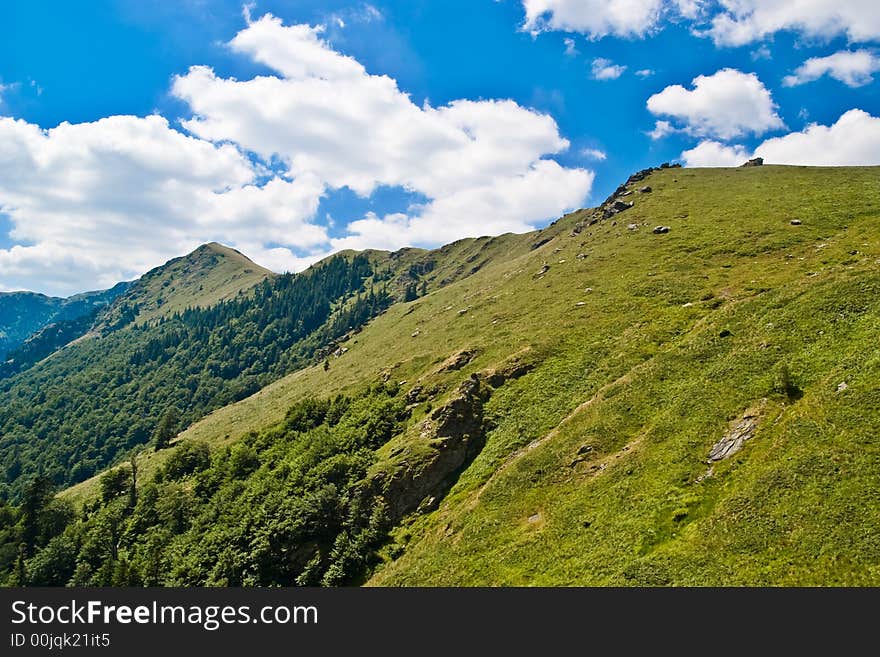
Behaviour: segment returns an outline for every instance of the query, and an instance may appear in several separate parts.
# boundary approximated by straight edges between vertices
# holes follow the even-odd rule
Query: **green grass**
[[[142,276],[120,300],[130,307],[136,307],[135,322],[142,323],[192,308],[206,308],[233,297],[275,274],[253,262],[238,251],[216,243],[208,243],[185,256],[174,259]],[[106,324],[112,324],[118,317],[112,314],[104,320]]]
[[[280,421],[291,403],[310,395],[324,397],[384,379],[433,388],[435,409],[469,374],[490,368],[519,353],[536,365],[531,373],[498,389],[485,407],[493,427],[481,452],[462,474],[436,511],[411,518],[396,530],[370,585],[880,585],[880,390],[880,169],[765,167],[745,169],[663,170],[651,175],[652,194],[634,194],[635,208],[571,235],[571,228],[589,212],[572,214],[540,233],[459,243],[439,254],[430,294],[411,303],[396,305],[345,344],[350,350],[324,371],[320,366],[294,373],[243,401],[213,413],[180,436],[218,446]],[[705,478],[708,452],[734,419],[766,398],[757,436]],[[391,448],[408,447],[414,459],[422,452],[417,426],[429,409],[416,407],[409,429],[380,450],[375,470],[391,466]],[[437,372],[438,363],[465,347],[478,350],[478,356],[460,371]],[[776,391],[774,369],[786,363],[801,396],[789,399]],[[470,274],[467,265],[480,262],[474,274],[440,287],[441,271]],[[66,494],[86,498],[95,485],[88,482]],[[161,453],[145,457],[145,472],[168,457]],[[585,461],[571,465],[582,446],[592,447]],[[671,226],[668,235],[652,235],[654,225]]]

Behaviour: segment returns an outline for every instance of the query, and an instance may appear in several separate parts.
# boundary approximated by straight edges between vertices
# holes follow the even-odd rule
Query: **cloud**
[[[644,78],[650,77],[654,75],[655,71],[651,69],[641,69],[636,71],[635,70],[635,75],[639,77]]]
[[[558,31],[581,33],[592,39],[597,39],[609,36],[628,38],[641,38],[652,32],[660,29],[665,19],[677,20],[684,19],[695,20],[701,15],[706,0],[521,0],[525,13],[524,29],[535,34],[546,31]]]
[[[843,166],[876,165],[880,164],[880,118],[875,117],[860,109],[852,109],[843,114],[835,123],[830,126],[811,124],[801,131],[764,141],[755,151],[756,155],[764,157],[767,163],[822,166]]]
[[[654,129],[646,134],[653,140],[658,140],[668,135],[679,131],[669,121],[661,120],[656,120]]]
[[[755,156],[763,157],[767,164],[776,164],[810,166],[865,166],[880,165],[880,118],[875,117],[860,109],[852,109],[845,113],[831,126],[812,124],[801,131],[766,140],[756,148],[752,156],[742,145],[729,146],[713,141],[705,140],[692,149],[682,153],[681,159],[689,166],[696,167],[719,166],[736,166]]]
[[[816,57],[806,60],[792,75],[786,76],[783,80],[783,85],[788,87],[800,85],[817,80],[826,74],[850,87],[858,87],[866,85],[873,81],[873,74],[880,70],[880,59],[872,51],[865,49],[853,51],[840,51],[825,57]]]
[[[114,116],[90,123],[60,125],[48,131],[21,120],[0,117],[0,209],[12,222],[11,238],[19,244],[0,252],[0,276],[6,289],[34,288],[63,294],[111,284],[140,273],[211,238],[237,245],[274,242],[305,249],[326,242],[324,228],[308,223],[324,190],[319,181],[306,178],[290,181],[272,177],[260,187],[255,184],[263,176],[233,145],[215,145],[183,134],[171,128],[163,117]]]
[[[772,52],[766,44],[761,44],[757,49],[752,52],[750,56],[753,61],[763,60],[767,60],[772,59]]]
[[[312,176],[330,188],[347,187],[366,197],[380,185],[399,186],[427,197],[429,202],[409,212],[404,240],[428,246],[486,231],[488,219],[477,214],[481,199],[502,193],[506,184],[514,191],[526,178],[534,183],[533,194],[542,202],[526,205],[537,213],[529,215],[499,207],[491,212],[499,230],[522,230],[581,203],[589,190],[593,176],[585,170],[546,166],[546,156],[565,151],[569,145],[550,116],[526,109],[509,100],[455,101],[441,107],[415,105],[390,77],[369,74],[359,62],[334,50],[321,37],[321,27],[287,26],[269,14],[239,33],[230,44],[233,50],[249,56],[280,74],[247,80],[223,79],[207,67],[195,67],[173,82],[173,93],[191,106],[195,116],[184,124],[193,134],[213,142],[232,141],[264,158],[282,160],[291,177]],[[369,217],[351,228],[360,234],[383,219]],[[461,199],[473,199],[475,207],[464,220]],[[555,196],[555,189],[576,186],[579,193]],[[386,219],[400,231],[400,217]]]
[[[565,55],[569,57],[575,57],[579,54],[579,50],[577,49],[575,40],[572,38],[564,38],[565,51]]]
[[[560,31],[583,34],[592,40],[605,37],[642,38],[663,28],[670,23],[688,22],[695,34],[712,38],[718,46],[740,46],[766,39],[781,31],[788,31],[813,39],[829,40],[844,35],[850,42],[865,42],[880,39],[880,14],[876,7],[876,0],[521,0],[525,14],[523,29],[534,34],[546,31]]]
[[[737,167],[751,158],[745,147],[739,145],[728,146],[713,140],[703,140],[695,148],[682,152],[681,159],[687,167]]]
[[[628,66],[614,64],[611,60],[604,58],[597,58],[592,61],[591,70],[593,78],[600,81],[613,80],[619,78],[626,70]]]
[[[755,74],[748,74],[727,67],[710,76],[699,75],[692,82],[693,89],[687,89],[680,85],[673,85],[650,97],[647,103],[648,110],[655,115],[670,116],[682,122],[686,131],[692,135],[728,139],[751,133],[758,136],[770,130],[783,128],[784,124],[778,114],[770,93]]]
[[[114,116],[90,123],[60,125],[48,131],[22,120],[0,119],[0,211],[11,219],[13,247],[0,251],[0,279],[4,288],[26,288],[62,294],[104,286],[136,275],[208,240],[230,244],[275,270],[297,270],[339,247],[430,246],[477,234],[525,230],[583,204],[593,182],[592,171],[561,166],[551,158],[569,147],[553,118],[507,100],[457,100],[438,107],[414,104],[389,76],[369,74],[358,61],[333,49],[324,39],[322,26],[285,25],[270,15],[249,22],[228,45],[232,51],[267,66],[273,73],[242,80],[219,77],[211,68],[195,66],[172,82],[172,94],[190,106],[193,115],[177,130],[163,117]],[[343,237],[331,240],[325,227],[313,222],[322,196],[345,187],[366,198],[380,186],[398,187],[426,200],[398,215],[336,218],[352,221]]]
[[[739,46],[764,39],[780,31],[792,31],[812,38],[829,39],[842,35],[854,43],[880,39],[880,14],[877,10],[876,0],[719,0],[721,10],[711,19],[711,26],[706,32],[718,45]]]
[[[578,169],[567,169],[550,160],[539,160],[521,173],[492,180],[480,185],[470,186],[435,200],[409,215],[398,213],[382,217],[371,215],[348,225],[349,236],[333,240],[333,249],[352,249],[377,248],[394,249],[413,244],[438,244],[462,236],[494,235],[509,232],[522,232],[532,229],[535,217],[555,217],[561,212],[560,208],[575,208],[583,203],[584,189],[592,184],[593,173]]]
[[[600,149],[588,148],[583,148],[580,152],[583,157],[594,160],[599,161],[604,161],[607,159],[607,155],[604,151]]]
[[[582,33],[592,38],[599,38],[610,35],[632,38],[643,36],[658,25],[662,8],[664,4],[663,0],[522,0],[525,13],[524,29],[534,33],[553,30]]]

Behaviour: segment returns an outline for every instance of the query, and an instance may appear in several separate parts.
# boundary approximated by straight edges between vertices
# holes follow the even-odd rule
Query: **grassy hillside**
[[[172,260],[144,274],[128,291],[101,322],[97,328],[105,328],[129,320],[142,323],[183,311],[188,308],[206,308],[225,300],[232,299],[242,291],[252,288],[262,281],[273,278],[275,274],[253,262],[238,251],[216,243],[210,243],[201,246],[187,255]]]
[[[662,169],[621,191],[618,214],[581,210],[534,234],[462,242],[433,255],[435,271],[481,266],[409,303],[397,303],[343,343],[339,356],[283,378],[246,399],[216,411],[181,434],[179,447],[143,458],[138,481],[159,475],[157,494],[186,496],[192,515],[160,541],[161,521],[151,520],[152,558],[140,552],[143,540],[131,537],[131,564],[164,559],[152,583],[338,583],[366,577],[372,585],[653,585],[880,584],[880,395],[876,382],[880,373],[880,169],[762,167],[712,170]],[[127,520],[120,502],[92,503],[96,485],[65,494],[86,503],[87,528],[114,513],[139,527],[141,507]],[[394,426],[354,437],[348,429],[388,403]],[[331,399],[342,392],[351,400],[303,425],[303,399]],[[325,517],[309,506],[332,481],[338,511]],[[181,471],[181,456],[208,445],[213,459]],[[730,457],[709,463],[709,455],[729,448],[737,431],[748,439]],[[351,519],[322,535],[306,528],[340,514]],[[329,465],[333,448],[342,460]]]

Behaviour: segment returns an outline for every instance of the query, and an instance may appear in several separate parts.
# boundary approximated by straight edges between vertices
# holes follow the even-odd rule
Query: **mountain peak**
[[[237,250],[216,242],[209,242],[198,247],[187,255],[175,258],[143,275],[117,302],[102,324],[104,328],[134,321],[141,322],[161,317],[192,307],[207,307],[233,297],[267,279],[276,276],[273,272],[258,265]]]

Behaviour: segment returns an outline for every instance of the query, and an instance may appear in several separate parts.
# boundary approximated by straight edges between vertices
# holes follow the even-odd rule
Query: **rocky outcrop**
[[[444,405],[434,410],[420,426],[418,439],[427,450],[419,449],[417,455],[410,456],[403,452],[399,454],[392,465],[368,480],[366,492],[369,496],[382,496],[387,506],[389,518],[394,524],[407,514],[419,509],[426,511],[432,509],[453,485],[457,475],[482,449],[485,439],[483,427],[483,404],[487,395],[478,376],[474,375],[460,385],[455,396]]]
[[[743,447],[745,442],[753,438],[757,430],[764,402],[748,410],[736,421],[734,425],[719,441],[715,443],[710,451],[708,458],[709,463],[725,459],[740,451]]]
[[[438,373],[457,371],[472,361],[479,353],[477,349],[463,349],[453,354],[439,365],[437,369]]]
[[[528,358],[529,350],[525,349],[498,366],[473,374],[462,382],[451,399],[433,411],[418,427],[418,436],[413,438],[413,442],[394,450],[387,464],[364,483],[363,494],[365,498],[382,497],[387,507],[389,520],[395,524],[408,514],[426,512],[434,509],[454,484],[460,474],[473,460],[483,448],[487,431],[491,428],[483,416],[483,406],[494,390],[530,372],[535,366]],[[473,358],[477,350],[462,350],[445,361],[450,364]],[[418,402],[426,396],[420,385],[411,390],[407,397],[408,402]]]
[[[590,218],[578,222],[570,233],[572,237],[576,236],[586,227],[594,224],[601,220],[607,220],[633,207],[635,202],[621,200],[633,194],[631,186],[644,180],[654,172],[662,169],[679,168],[680,164],[663,163],[660,167],[651,167],[634,173],[622,184],[594,211]],[[637,190],[642,194],[652,193],[652,187],[642,185]]]
[[[764,162],[763,158],[759,157],[751,159],[740,166],[743,167],[752,167],[763,166]]]

